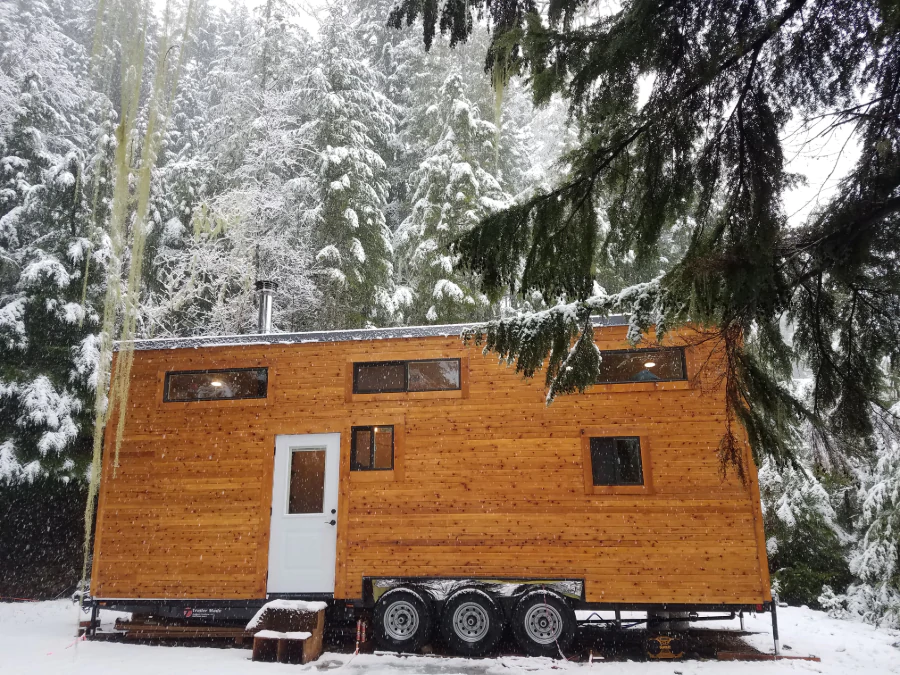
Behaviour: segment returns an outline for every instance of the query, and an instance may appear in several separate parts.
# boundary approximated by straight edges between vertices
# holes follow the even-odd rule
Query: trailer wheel
[[[463,589],[451,595],[444,604],[441,619],[441,632],[446,642],[455,653],[464,656],[481,656],[489,652],[497,643],[502,635],[504,627],[503,614],[490,597],[484,592],[474,589]]]
[[[563,658],[562,653],[572,644],[576,631],[576,620],[575,613],[565,600],[556,593],[543,590],[534,590],[523,596],[516,605],[512,619],[512,629],[517,642],[525,652],[532,656],[541,656],[555,658]]]
[[[397,588],[389,591],[382,596],[375,605],[374,618],[375,638],[381,648],[392,651],[414,653],[420,650],[430,635],[432,622],[430,604],[422,595],[410,588]]]

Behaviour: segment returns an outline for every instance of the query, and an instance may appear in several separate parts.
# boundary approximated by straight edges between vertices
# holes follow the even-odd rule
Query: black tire
[[[505,622],[502,611],[486,593],[473,589],[463,589],[450,596],[444,604],[440,623],[441,633],[445,641],[454,653],[463,656],[483,656],[494,648],[502,636]]]
[[[561,658],[574,639],[577,627],[575,613],[566,601],[558,594],[541,589],[528,592],[518,602],[512,616],[512,631],[520,647],[529,655],[556,658]]]
[[[374,613],[374,630],[376,642],[383,650],[411,653],[417,653],[426,643],[431,634],[432,620],[430,602],[421,594],[410,588],[396,588],[385,593],[376,603]]]

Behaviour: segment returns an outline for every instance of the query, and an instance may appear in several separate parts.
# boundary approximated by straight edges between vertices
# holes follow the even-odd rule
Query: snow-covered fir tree
[[[159,170],[167,189],[159,190],[160,227],[154,248],[154,288],[147,307],[148,329],[157,334],[239,333],[254,330],[254,282],[258,279],[277,281],[280,287],[274,325],[283,331],[307,328],[318,301],[312,277],[310,187],[309,133],[304,130],[305,104],[296,79],[311,59],[307,36],[292,25],[288,6],[274,0],[252,12],[239,6],[220,19],[223,27],[217,50],[198,51],[188,71],[189,81],[175,107],[184,106],[183,118],[194,117],[188,125],[199,130],[196,145],[182,140],[183,149]],[[194,99],[199,105],[189,106],[186,99]]]
[[[316,259],[322,269],[323,306],[319,318],[326,327],[360,327],[367,325],[384,325],[392,320],[394,314],[392,244],[386,216],[388,194],[387,165],[382,153],[389,145],[395,126],[396,109],[382,92],[382,81],[357,38],[358,22],[347,7],[335,5],[321,31],[318,57],[315,65],[304,80],[303,94],[313,103],[310,123],[314,130],[313,150],[319,156],[316,165],[316,198],[319,203],[315,227]]]
[[[449,249],[450,244],[487,214],[506,205],[509,199],[496,176],[496,129],[493,123],[481,119],[479,109],[466,97],[461,74],[454,69],[439,87],[437,98],[422,106],[411,126],[413,132],[425,141],[426,155],[412,175],[411,211],[394,236],[400,259],[399,272],[409,291],[406,297],[404,319],[410,323],[448,323],[484,318],[490,313],[490,301],[477,290],[477,281],[472,275],[456,270],[456,259]]]
[[[0,475],[16,477],[52,471],[65,476],[80,475],[85,465],[91,430],[91,402],[96,381],[98,306],[101,299],[105,250],[103,238],[95,226],[97,209],[91,189],[95,171],[103,171],[103,161],[87,163],[84,152],[69,140],[89,136],[89,130],[72,128],[71,118],[53,106],[39,74],[33,72],[25,75],[10,128],[0,141],[0,363]],[[84,111],[87,102],[81,100],[79,113]]]

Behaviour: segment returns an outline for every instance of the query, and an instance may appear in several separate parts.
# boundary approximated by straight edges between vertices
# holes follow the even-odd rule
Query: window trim
[[[652,347],[636,349],[612,349],[600,350],[601,358],[603,354],[633,353],[648,352],[675,351],[680,352],[681,356],[681,364],[682,376],[677,378],[670,378],[651,380],[637,380],[597,381],[593,386],[632,385],[638,384],[642,385],[664,383],[683,382],[688,380],[686,355],[684,346],[667,346],[665,347]]]
[[[462,390],[463,378],[463,359],[459,357],[439,357],[415,359],[376,361],[352,361],[351,380],[351,394],[356,395],[379,396],[385,394],[414,394],[444,392],[456,392]],[[409,390],[409,364],[416,363],[432,362],[434,361],[456,361],[458,365],[459,383],[457,387],[450,389],[435,389]],[[357,385],[357,376],[360,366],[372,366],[379,365],[386,366],[404,364],[404,389],[393,389],[376,392],[367,391],[363,392],[359,391]]]
[[[268,399],[271,388],[270,366],[248,366],[244,367],[206,369],[194,370],[165,370],[162,385],[162,402],[180,404],[217,403],[244,401],[264,401]],[[245,396],[209,399],[169,399],[169,384],[171,375],[188,375],[222,373],[253,371],[266,370],[266,394],[262,396]]]
[[[402,481],[405,475],[405,416],[388,414],[384,415],[368,415],[350,416],[346,423],[341,434],[341,482],[346,480],[349,484],[364,483],[378,483]],[[355,471],[351,470],[352,448],[352,427],[394,426],[394,453],[392,470],[371,470]],[[346,504],[346,500],[341,501]]]
[[[589,441],[591,453],[592,484],[596,487],[640,487],[644,486],[643,463],[641,456],[641,445],[639,436],[632,436],[616,435],[614,436],[589,436]],[[616,451],[615,445],[617,441],[631,441],[636,440],[638,443],[638,465],[640,478],[639,482],[629,483],[623,482],[605,483],[597,484],[593,475],[594,471],[594,464],[593,441],[596,440],[612,441],[613,450]],[[620,471],[620,465],[618,461],[615,464],[615,471],[617,479],[621,480]]]
[[[628,425],[584,428],[580,430],[585,494],[598,496],[629,495],[633,496],[654,494],[655,490],[653,482],[653,467],[651,457],[651,438],[647,427]],[[643,485],[630,485],[598,486],[593,484],[593,475],[591,457],[590,439],[598,437],[635,437],[639,439],[640,447]]]
[[[403,359],[386,359],[382,361],[369,361],[365,359],[370,354],[361,354],[345,362],[344,378],[345,402],[350,403],[426,400],[433,399],[464,399],[469,398],[469,360],[466,352],[448,350],[441,352],[436,356],[420,352],[416,354],[417,358]],[[414,391],[404,391],[381,393],[354,393],[354,364],[363,363],[416,362],[435,360],[458,360],[460,365],[460,381],[458,389],[444,390]],[[388,424],[383,419],[379,423]]]
[[[393,471],[395,463],[396,439],[396,431],[393,424],[371,424],[369,425],[352,425],[350,432],[350,468],[351,472],[378,472]],[[392,442],[391,465],[389,468],[378,468],[374,467],[375,452],[375,429],[381,427],[391,427]],[[360,466],[355,460],[355,442],[357,431],[367,429],[371,430],[372,436],[369,449],[370,457],[370,463],[369,467]]]
[[[312,445],[306,446],[301,445],[293,448],[289,448],[289,452],[288,469],[286,473],[285,494],[282,517],[286,517],[291,518],[298,517],[321,516],[325,515],[324,490],[327,490],[327,483],[323,482],[323,511],[319,512],[305,513],[289,513],[290,506],[292,469],[294,454],[298,452],[324,451],[326,465],[325,470],[327,474],[327,446]],[[327,482],[327,475],[322,480]]]

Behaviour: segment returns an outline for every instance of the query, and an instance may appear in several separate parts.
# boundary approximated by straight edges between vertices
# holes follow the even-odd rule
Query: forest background
[[[499,90],[483,67],[490,36],[476,27],[472,40],[452,47],[439,37],[427,53],[416,28],[396,30],[385,26],[392,0],[336,0],[321,11],[315,32],[304,30],[304,18],[284,0],[224,7],[201,0],[146,12],[145,68],[135,77],[139,104],[133,136],[118,139],[114,131],[125,104],[115,85],[131,44],[96,42],[97,17],[121,0],[3,0],[0,4],[0,520],[0,596],[51,597],[70,592],[80,576],[82,535],[108,267],[115,153],[123,142],[133,156],[143,149],[156,64],[174,54],[157,48],[163,36],[183,47],[180,81],[168,108],[152,167],[136,333],[140,337],[246,333],[255,330],[254,282],[260,278],[280,283],[274,323],[280,332],[477,321],[548,307],[541,295],[488,300],[472,273],[459,270],[447,245],[489,215],[546,188],[566,171],[565,154],[580,136],[561,99],[536,109],[516,78]],[[837,460],[810,441],[790,466],[763,459],[760,475],[772,572],[782,599],[877,623],[900,626],[900,441],[892,427],[876,424],[869,451]],[[685,245],[676,232],[662,242],[652,263],[600,256],[595,263],[597,286],[611,293],[664,272]],[[808,381],[798,368],[792,386],[801,393]]]

